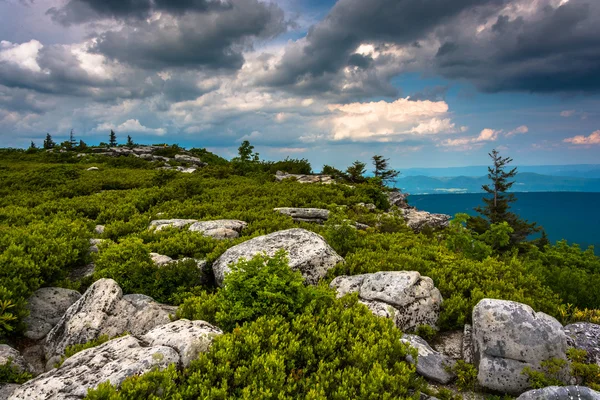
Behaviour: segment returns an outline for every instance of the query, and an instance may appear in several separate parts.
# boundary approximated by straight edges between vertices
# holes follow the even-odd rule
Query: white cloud
[[[473,140],[475,141],[473,142],[494,141],[495,141],[500,133],[503,131],[501,130],[495,130],[487,128],[481,131],[479,136]]]
[[[15,44],[8,41],[0,41],[0,61],[10,62],[16,64],[22,68],[28,69],[34,72],[41,72],[41,69],[37,62],[37,57],[39,52],[44,46],[38,40],[33,40],[20,44]]]
[[[158,135],[160,136],[166,134],[166,130],[163,128],[159,128],[155,129],[144,126],[136,119],[130,119],[117,126],[113,124],[109,123],[103,123],[97,126],[96,131],[107,131],[112,129],[117,132],[132,133],[145,133]]]
[[[563,142],[570,143],[576,145],[600,145],[600,130],[597,130],[588,136],[580,135],[569,138],[564,139]]]
[[[570,117],[574,115],[575,115],[576,111],[574,110],[565,110],[560,113],[561,118],[562,117]]]
[[[443,101],[434,102],[430,101],[414,101],[407,98],[401,98],[393,102],[382,101],[365,103],[333,104],[328,107],[333,115],[326,117],[324,125],[329,125],[334,140],[349,139],[355,141],[389,141],[398,139],[398,136],[411,134],[432,135],[454,131],[454,125],[448,117],[448,104]]]
[[[523,125],[517,128],[506,133],[506,137],[510,137],[517,134],[524,134],[529,132],[529,128],[527,126]]]

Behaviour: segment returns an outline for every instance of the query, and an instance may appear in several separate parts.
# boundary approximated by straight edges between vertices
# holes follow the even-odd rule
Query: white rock
[[[191,321],[182,319],[166,325],[154,328],[141,338],[151,346],[164,345],[176,349],[180,356],[181,362],[184,367],[188,366],[190,362],[197,358],[199,354],[208,351],[213,339],[217,336],[223,333],[220,329],[206,322],[197,320]]]
[[[170,256],[163,255],[156,253],[150,253],[150,257],[154,263],[158,266],[163,266],[172,262],[173,262],[173,260]]]
[[[99,245],[105,241],[104,239],[98,239],[94,238],[89,240],[90,245],[89,252],[92,253],[98,253],[99,251],[98,245]]]
[[[589,388],[580,386],[570,386],[562,387],[553,386],[540,389],[532,390],[524,393],[516,399],[519,400],[571,400],[575,399],[580,400],[600,400],[600,393]]]
[[[189,228],[190,231],[202,233],[205,236],[212,237],[216,239],[226,239],[237,238],[241,232],[247,225],[247,223],[243,221],[226,219],[220,219],[222,220],[201,221],[193,223]]]
[[[451,215],[441,214],[434,214],[424,211],[419,211],[415,209],[401,209],[402,212],[408,226],[418,232],[427,227],[434,229],[441,229],[447,227],[451,218]]]
[[[418,336],[406,334],[402,337],[401,341],[409,345],[418,351],[417,364],[417,373],[426,378],[442,384],[448,384],[451,380],[455,378],[455,374],[451,372],[448,372],[446,368],[452,366],[454,362],[450,359],[432,349],[427,342]],[[407,359],[410,363],[414,363],[414,360],[412,356],[408,356]]]
[[[230,265],[237,262],[243,258],[247,260],[258,254],[264,253],[268,256],[273,256],[279,250],[283,249],[287,252],[289,260],[289,266],[294,270],[300,271],[308,284],[315,284],[326,275],[327,271],[343,260],[325,241],[320,235],[303,229],[296,228],[277,232],[254,238],[230,248],[214,262],[213,267],[217,284],[222,286],[225,275],[230,272]]]
[[[149,229],[154,229],[155,231],[159,231],[163,229],[168,227],[172,227],[180,229],[186,226],[197,222],[197,220],[191,219],[169,219],[167,220],[153,220],[150,224]]]
[[[57,324],[68,308],[78,300],[82,295],[78,292],[70,289],[49,287],[37,290],[28,300],[27,307],[29,311],[29,315],[23,321],[27,327],[24,336],[33,340],[38,340],[44,338],[49,331]]]
[[[100,169],[97,167],[91,167],[86,170],[88,171],[97,171]]]
[[[103,225],[96,225],[94,230],[94,234],[95,233],[99,235],[101,235],[103,234],[105,230],[105,226]]]

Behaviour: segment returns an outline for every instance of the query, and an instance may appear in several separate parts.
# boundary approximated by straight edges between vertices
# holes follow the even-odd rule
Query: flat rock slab
[[[69,358],[59,367],[41,375],[27,382],[15,390],[9,398],[11,400],[65,400],[82,399],[86,396],[88,389],[95,388],[101,383],[109,381],[114,385],[118,386],[128,377],[142,374],[156,368],[162,369],[173,363],[180,363],[180,358],[176,350],[170,347],[162,346],[143,347],[142,343],[131,335],[112,340],[99,346],[82,351]]]
[[[434,214],[424,211],[419,211],[415,209],[405,209],[400,210],[403,212],[404,218],[408,226],[418,233],[425,228],[438,229],[446,228],[449,224],[450,219],[453,218],[449,215],[443,214]]]
[[[153,220],[150,224],[149,229],[154,229],[155,231],[159,231],[165,228],[171,228],[169,227],[180,229],[186,226],[197,222],[197,220],[191,219],[164,219],[162,220]]]
[[[454,362],[440,353],[432,349],[426,341],[419,336],[406,334],[402,337],[401,341],[409,345],[418,351],[417,364],[417,373],[426,378],[442,384],[447,384],[455,378],[455,374],[447,371],[447,367],[451,367]],[[415,361],[412,356],[408,356],[407,361],[414,364]]]
[[[274,211],[278,212],[284,215],[290,216],[294,221],[299,222],[311,222],[322,223],[326,221],[329,217],[329,211],[325,209],[311,208],[291,208],[288,207],[284,208],[275,208]]]
[[[583,322],[571,324],[564,327],[564,330],[567,336],[568,346],[587,351],[587,362],[600,365],[600,325]]]
[[[201,221],[193,223],[189,228],[190,231],[195,232],[199,232],[206,236],[221,240],[224,239],[230,239],[239,237],[240,233],[247,225],[247,223],[243,221],[226,219],[221,220]]]
[[[27,327],[24,336],[33,340],[38,340],[44,338],[57,323],[71,305],[81,298],[81,294],[73,290],[62,288],[47,287],[39,289],[29,298],[27,306],[30,314],[23,320]]]
[[[574,399],[583,400],[600,400],[600,393],[586,387],[578,386],[570,386],[562,387],[553,386],[540,389],[532,390],[524,393],[516,399],[519,400],[570,400]]]
[[[53,357],[63,355],[67,346],[86,343],[103,335],[114,337],[126,332],[135,335],[142,335],[157,326],[164,325],[170,322],[169,313],[170,309],[153,301],[150,297],[141,295],[133,295],[123,296],[122,291],[118,284],[112,279],[100,279],[91,286],[80,299],[69,308],[57,324],[48,334],[45,341],[46,359],[50,361]]]
[[[222,287],[225,276],[231,271],[230,266],[242,259],[251,260],[256,254],[265,254],[271,257],[278,251],[282,249],[287,252],[290,267],[294,270],[300,271],[308,284],[315,284],[326,275],[327,271],[343,260],[326,242],[320,235],[303,229],[294,228],[257,237],[230,248],[213,263],[213,269],[217,284]]]

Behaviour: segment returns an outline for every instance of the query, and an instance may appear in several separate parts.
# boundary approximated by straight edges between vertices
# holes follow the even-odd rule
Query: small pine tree
[[[88,147],[86,143],[82,140],[80,140],[79,143],[78,148],[81,150],[86,149]]]
[[[372,159],[373,159],[373,164],[375,168],[373,172],[375,177],[380,178],[383,183],[387,183],[394,180],[400,173],[399,171],[395,170],[389,168],[388,163],[389,159],[384,159],[383,156],[378,155],[374,155]]]
[[[73,129],[71,129],[70,133],[70,137],[69,141],[70,145],[71,148],[75,148],[77,145],[77,141],[75,140],[74,133]]]
[[[29,150],[37,150],[38,148],[36,144],[32,141],[31,141],[30,145]]]
[[[252,146],[248,140],[244,140],[246,141],[243,141],[238,149],[238,153],[240,161],[245,162],[252,161],[256,162],[259,161],[259,155],[260,154],[252,152],[254,151],[254,146]]]
[[[350,181],[354,183],[361,183],[365,181],[364,175],[366,171],[366,164],[361,162],[357,160],[351,166],[347,168],[346,173]]]
[[[114,147],[117,146],[117,141],[115,132],[111,129],[109,139],[109,145],[110,147]]]
[[[130,148],[136,147],[135,146],[135,144],[132,139],[130,135],[127,136],[127,141],[126,146]]]
[[[56,144],[53,140],[51,135],[48,132],[43,143],[43,148],[47,150],[49,149],[53,149],[56,145]]]

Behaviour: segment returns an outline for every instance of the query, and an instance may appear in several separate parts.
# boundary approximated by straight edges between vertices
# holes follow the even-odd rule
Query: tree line
[[[42,145],[43,150],[59,148],[66,150],[84,150],[88,148],[88,145],[82,140],[76,141],[73,129],[71,129],[69,136],[69,140],[66,140],[59,144],[55,142],[51,134],[47,133]],[[101,142],[98,147],[114,147],[119,146],[116,134],[111,128],[108,143]],[[135,147],[136,145],[131,136],[128,134],[125,146],[131,148]],[[39,149],[35,142],[31,141],[28,151],[35,151]]]

